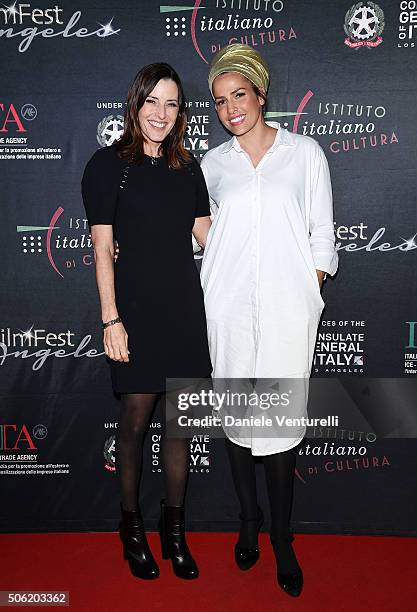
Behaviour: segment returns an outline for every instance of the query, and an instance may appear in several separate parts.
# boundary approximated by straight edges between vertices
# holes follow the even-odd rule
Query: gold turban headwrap
[[[221,74],[228,72],[238,72],[248,79],[257,87],[267,92],[269,83],[269,69],[267,64],[260,54],[250,46],[237,43],[233,43],[220,50],[214,57],[211,63],[208,79],[209,88],[213,96],[212,86],[214,79]]]

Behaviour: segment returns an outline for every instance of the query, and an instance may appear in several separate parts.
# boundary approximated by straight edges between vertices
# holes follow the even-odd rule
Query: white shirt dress
[[[209,151],[204,157],[201,165],[208,187],[213,218],[202,263],[201,278],[205,299],[209,343],[214,379],[294,379],[295,405],[279,412],[291,418],[306,416],[307,394],[318,325],[324,305],[315,269],[334,275],[338,265],[333,222],[332,190],[327,160],[319,144],[310,137],[291,133],[273,121],[267,124],[277,129],[276,140],[255,168],[236,137]],[[253,455],[265,455],[287,450],[298,444],[305,434],[306,426],[292,427],[289,435],[283,435],[282,429],[259,434],[259,428],[224,427],[226,434],[233,442],[251,448]]]

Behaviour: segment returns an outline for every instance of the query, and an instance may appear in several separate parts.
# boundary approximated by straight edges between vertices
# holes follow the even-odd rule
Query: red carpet
[[[247,572],[240,572],[234,564],[232,549],[237,535],[228,533],[190,533],[187,538],[200,567],[200,579],[189,582],[181,581],[173,575],[170,562],[161,560],[156,533],[149,534],[149,541],[161,569],[160,578],[152,582],[141,581],[131,576],[121,553],[121,544],[117,535],[112,533],[58,534],[35,534],[1,535],[0,590],[65,590],[70,592],[70,609],[110,612],[137,610],[147,612],[253,612],[286,611],[349,612],[410,611],[416,609],[417,591],[417,572],[416,565],[417,539],[395,537],[296,535],[295,548],[306,579],[301,598],[292,599],[281,591],[276,583],[274,559],[267,534],[260,535],[261,557],[256,566]],[[36,609],[55,609],[40,607]]]

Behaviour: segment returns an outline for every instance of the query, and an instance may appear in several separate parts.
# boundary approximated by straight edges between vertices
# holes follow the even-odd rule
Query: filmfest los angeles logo
[[[36,326],[34,322],[28,329],[17,329],[13,327],[0,327],[0,366],[4,366],[6,362],[13,362],[17,359],[28,360],[33,371],[39,371],[51,359],[65,359],[70,356],[75,359],[82,358],[92,358],[104,356],[104,352],[88,346],[92,338],[92,334],[87,334],[80,338],[80,334],[69,329],[54,329]]]
[[[20,42],[17,50],[22,53],[28,50],[35,38],[54,38],[58,37],[67,38],[84,38],[94,36],[105,38],[119,33],[121,29],[114,29],[112,25],[113,17],[106,24],[98,23],[92,28],[88,28],[84,23],[82,28],[79,23],[82,13],[80,9],[67,16],[62,8],[57,5],[47,8],[16,1],[8,6],[3,4],[0,10],[0,36],[9,39],[17,38]]]
[[[284,10],[284,2],[280,0],[204,0],[195,0],[194,4],[180,5],[160,5],[160,12],[164,17],[165,36],[169,38],[173,44],[187,37],[191,38],[194,50],[205,63],[209,63],[211,56],[224,46],[231,43],[241,43],[257,47],[286,44],[297,39],[297,34],[294,28],[282,14]]]

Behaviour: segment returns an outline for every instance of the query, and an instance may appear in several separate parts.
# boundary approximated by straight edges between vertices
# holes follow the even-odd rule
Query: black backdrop
[[[313,375],[317,377],[364,377],[413,379],[417,373],[416,244],[417,221],[415,192],[416,148],[417,9],[414,1],[353,4],[349,1],[198,0],[180,6],[149,1],[65,1],[53,6],[43,0],[0,9],[1,88],[0,105],[0,155],[2,174],[2,312],[0,346],[1,395],[0,458],[1,491],[0,530],[113,530],[118,518],[118,493],[113,461],[119,402],[112,394],[108,369],[102,351],[100,323],[91,246],[80,194],[80,179],[85,163],[97,147],[107,145],[120,135],[126,90],[137,70],[146,63],[169,60],[181,75],[189,102],[189,132],[185,144],[198,157],[227,138],[216,117],[207,86],[207,64],[215,50],[231,41],[247,42],[263,53],[271,67],[272,82],[268,102],[268,117],[295,131],[315,137],[325,151],[331,169],[340,269],[335,279],[327,281],[323,294],[326,304],[320,326]],[[310,443],[323,448],[325,443],[365,445],[367,454],[358,459],[323,456],[298,456],[293,521],[297,531],[414,534],[417,504],[415,490],[416,455],[414,438],[386,439],[368,432],[364,429],[309,431]],[[222,441],[206,439],[194,440],[187,511],[192,529],[235,529],[237,509]],[[141,502],[148,526],[154,527],[163,482],[159,459],[161,416],[157,414],[148,435]],[[154,249],[165,249],[156,233]],[[260,478],[260,492],[265,507],[264,482]],[[395,414],[396,401],[388,407]]]

